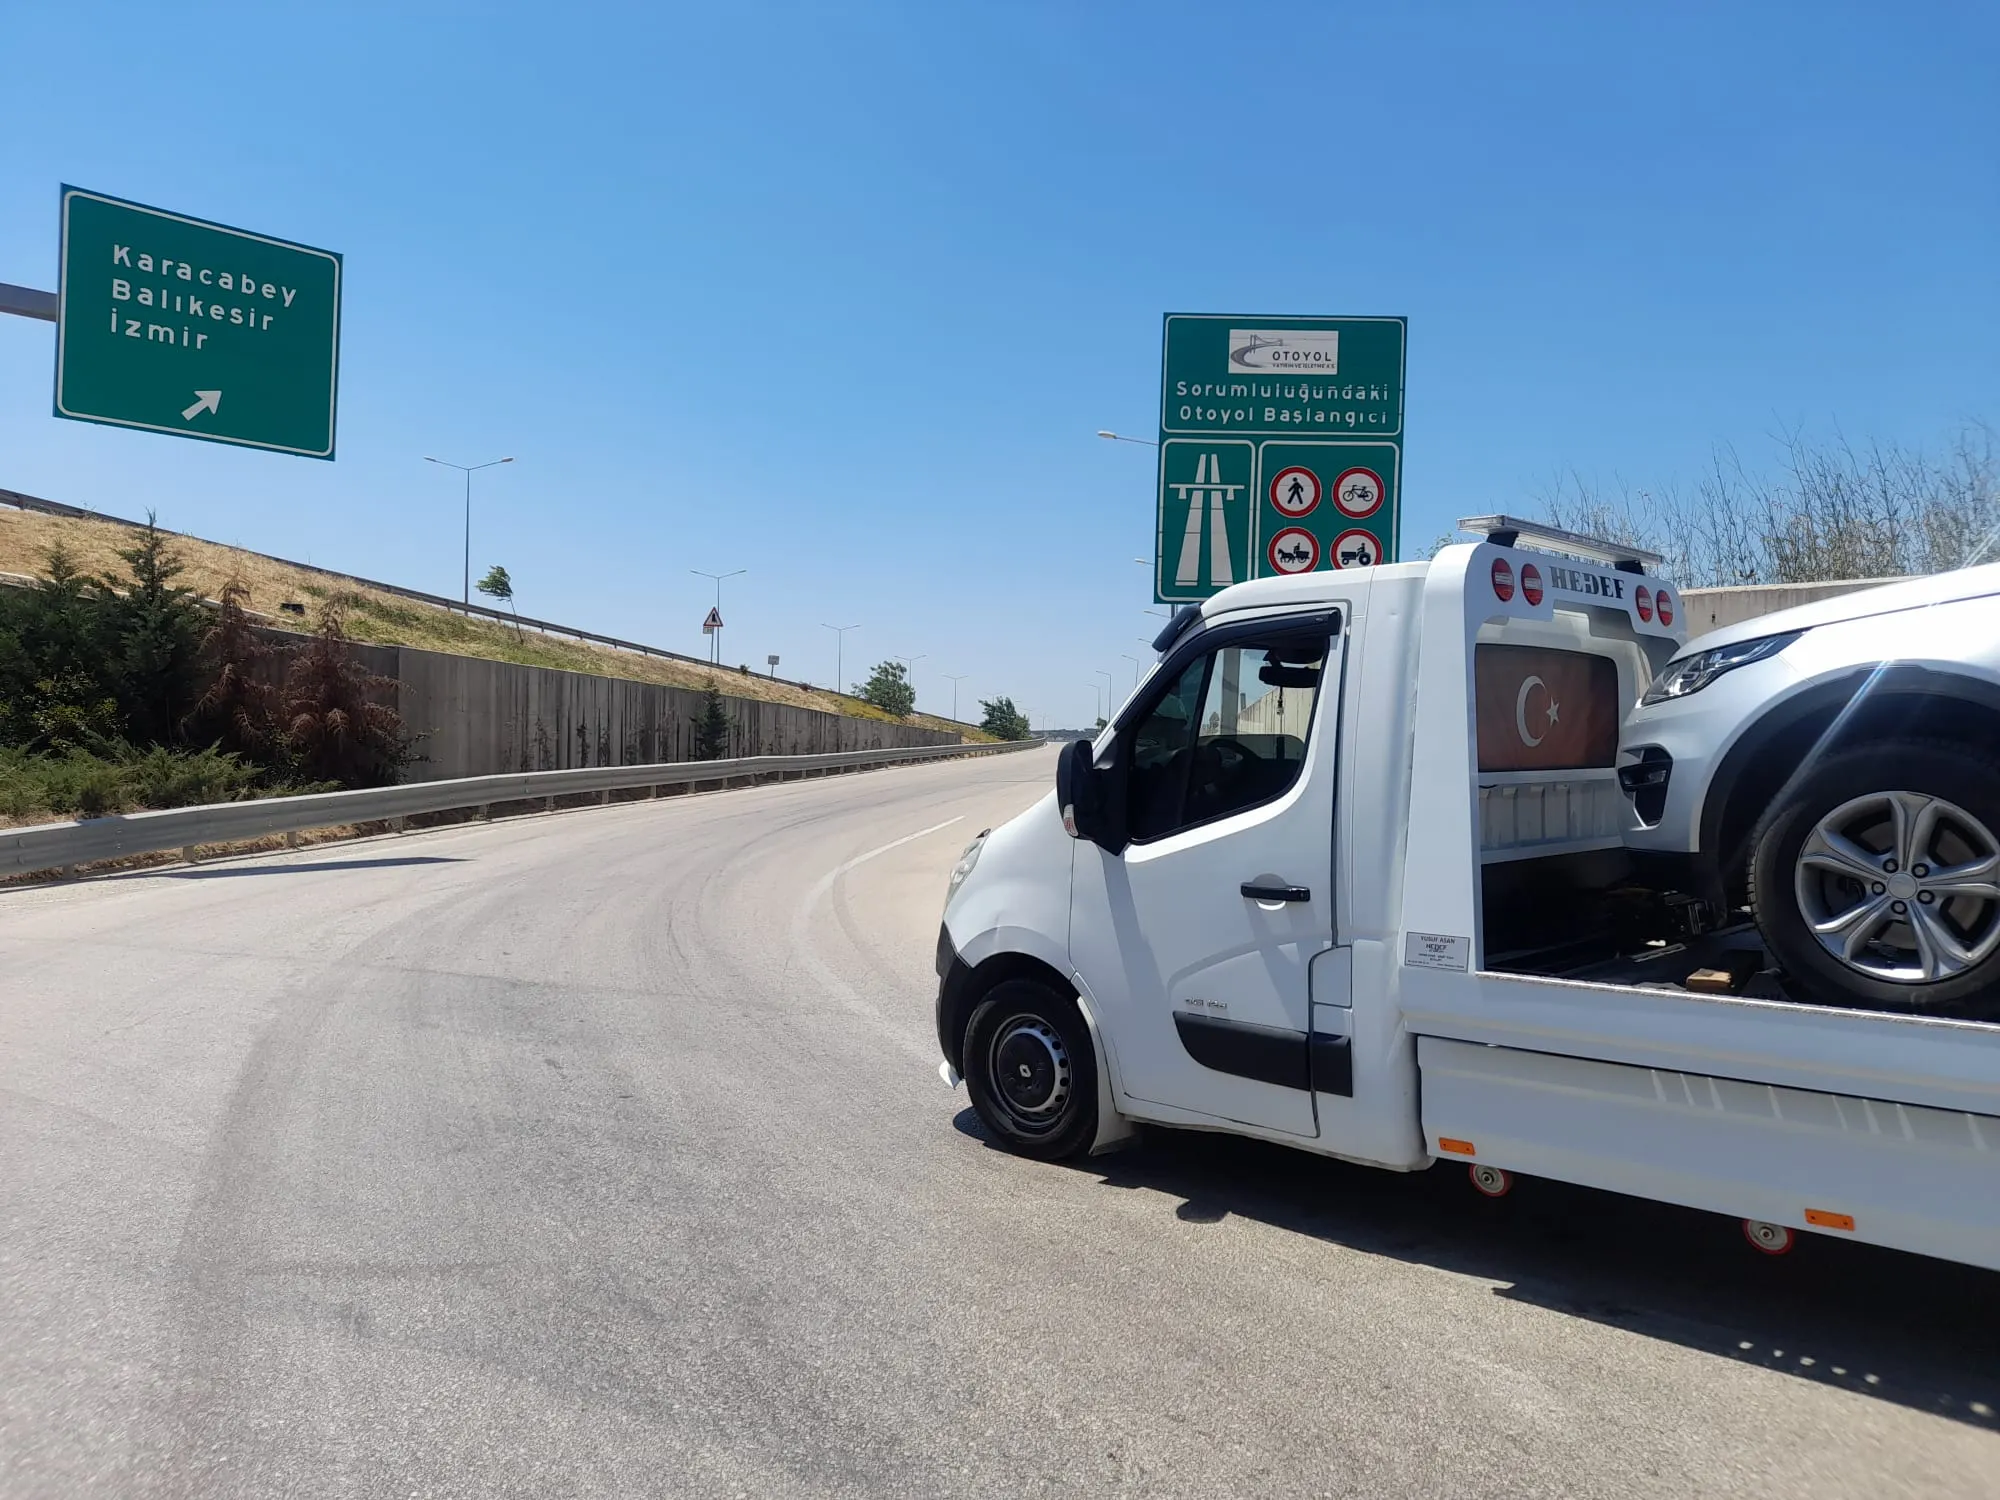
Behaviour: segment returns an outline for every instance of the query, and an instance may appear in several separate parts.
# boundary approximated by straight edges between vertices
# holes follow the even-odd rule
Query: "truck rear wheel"
[[[1754,833],[1750,886],[1755,921],[1799,998],[1857,1006],[2000,1018],[2000,758],[1951,743],[1906,741],[1848,751],[1809,769],[1779,796]]]
[[[975,1110],[989,1131],[1012,1151],[1036,1159],[1055,1160],[1076,1154],[1090,1146],[1097,1126],[1097,1085],[1094,1054],[1089,1034],[1074,1000],[1037,981],[1016,978],[996,985],[975,1008],[968,1023],[963,1050],[963,1071]]]

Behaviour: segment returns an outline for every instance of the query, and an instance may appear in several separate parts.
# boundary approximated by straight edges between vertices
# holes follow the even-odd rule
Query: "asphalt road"
[[[1448,1169],[1406,1178],[1218,1138],[1168,1133],[1080,1168],[1032,1165],[987,1146],[966,1103],[935,1077],[930,965],[945,872],[971,834],[1029,804],[1050,783],[1053,757],[1037,753],[533,818],[0,896],[0,1495],[1489,1496],[2000,1495],[2000,1277],[1815,1238],[1787,1261],[1757,1258],[1722,1220],[1538,1182],[1488,1203]]]

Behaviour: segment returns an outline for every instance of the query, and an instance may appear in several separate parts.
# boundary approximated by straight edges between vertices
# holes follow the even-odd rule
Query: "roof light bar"
[[[1537,544],[1586,559],[1615,566],[1658,566],[1664,561],[1663,554],[1626,544],[1588,536],[1541,523],[1521,520],[1505,515],[1490,515],[1459,519],[1459,529],[1484,536],[1498,545],[1512,547],[1524,542]]]

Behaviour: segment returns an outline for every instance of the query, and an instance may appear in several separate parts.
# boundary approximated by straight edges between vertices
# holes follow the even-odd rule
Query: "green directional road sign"
[[[1155,598],[1163,602],[1195,602],[1244,579],[1398,560],[1406,327],[1404,318],[1168,314],[1164,321]],[[1190,499],[1198,489],[1207,508],[1200,538]]]
[[[334,456],[342,262],[336,254],[65,186],[61,195],[61,275],[54,408],[58,416],[331,460]]]

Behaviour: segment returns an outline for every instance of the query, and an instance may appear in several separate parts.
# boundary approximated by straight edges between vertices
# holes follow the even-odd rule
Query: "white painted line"
[[[846,861],[822,879],[808,898],[808,906],[824,895],[838,878],[860,865],[896,848],[963,821],[964,815],[958,815],[926,828],[894,840]]]
[[[818,958],[811,948],[807,930],[814,912],[841,878],[854,869],[890,851],[963,821],[964,815],[959,815],[896,839],[851,858],[821,877],[806,894],[796,911],[790,934],[793,951],[807,974],[830,998],[890,1035],[903,1050],[926,1061],[934,1047],[909,1034],[858,993]]]

